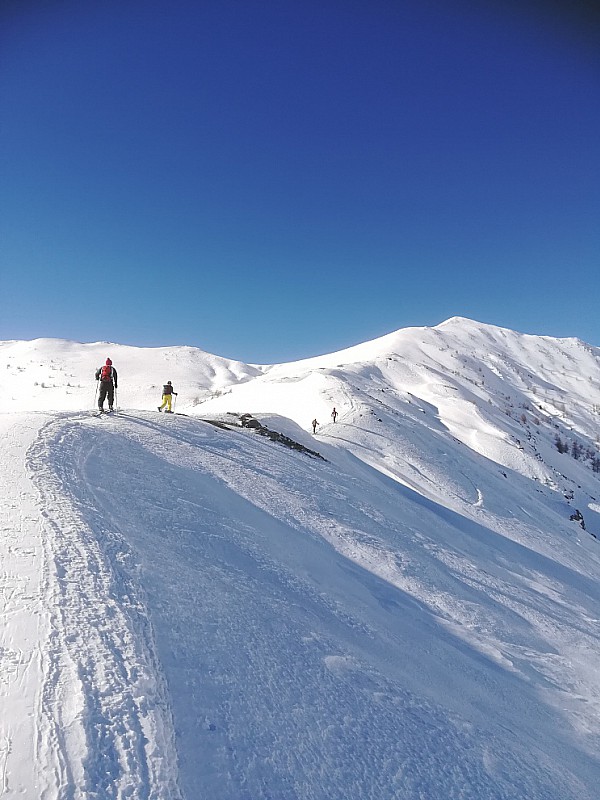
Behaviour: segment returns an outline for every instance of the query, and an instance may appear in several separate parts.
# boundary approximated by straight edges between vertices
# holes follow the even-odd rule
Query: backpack
[[[108,365],[104,365],[101,369],[100,374],[100,381],[110,381],[112,378],[112,367]]]

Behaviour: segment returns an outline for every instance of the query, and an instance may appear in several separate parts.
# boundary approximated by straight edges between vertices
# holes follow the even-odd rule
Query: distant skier
[[[100,381],[99,386],[98,406],[100,413],[104,412],[104,401],[108,398],[108,410],[112,413],[114,404],[114,394],[117,387],[117,371],[112,365],[111,359],[107,358],[105,364],[96,370],[95,377],[97,381]]]
[[[315,417],[312,422],[313,434],[316,434],[316,429],[319,424]]]
[[[173,389],[171,381],[168,381],[163,387],[162,401],[162,405],[157,408],[160,413],[166,405],[165,413],[172,413],[172,407],[171,409],[172,399],[173,395],[177,396],[177,393],[173,391]]]
[[[338,414],[338,413],[335,407],[334,407],[332,412],[331,415],[333,421],[335,424]]]

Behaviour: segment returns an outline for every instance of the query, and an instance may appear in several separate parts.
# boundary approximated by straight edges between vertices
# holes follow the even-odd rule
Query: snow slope
[[[0,549],[0,797],[258,800],[512,798],[591,800],[597,796],[600,695],[599,660],[600,586],[598,472],[594,471],[600,380],[599,352],[579,341],[530,336],[455,318],[433,329],[406,329],[342,352],[281,366],[248,366],[188,348],[144,349],[50,341],[0,343],[0,366],[16,409],[0,416],[0,487],[5,511]],[[119,371],[119,416],[92,417],[94,370],[108,355]],[[314,458],[238,426],[241,413],[252,413],[265,425],[322,454]],[[185,416],[157,414],[161,382],[172,379]],[[576,457],[556,449],[555,437],[586,448]],[[315,438],[307,432],[314,416],[322,423]],[[587,528],[568,517],[580,509]],[[334,425],[328,417],[334,404],[341,415]]]

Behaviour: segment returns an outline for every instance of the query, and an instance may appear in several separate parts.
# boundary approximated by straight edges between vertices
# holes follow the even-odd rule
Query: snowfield
[[[13,410],[0,415],[0,488],[3,510],[0,543],[0,797],[40,800],[350,800],[596,800],[600,783],[600,580],[600,467],[597,463],[600,396],[600,351],[579,341],[534,337],[454,317],[436,328],[409,328],[341,352],[280,366],[246,365],[185,347],[151,349],[45,340],[0,343],[4,395],[13,398]],[[118,415],[94,417],[94,371],[109,355],[119,373]],[[243,413],[321,457],[239,425]],[[157,414],[162,384],[169,378],[178,392],[175,415]]]

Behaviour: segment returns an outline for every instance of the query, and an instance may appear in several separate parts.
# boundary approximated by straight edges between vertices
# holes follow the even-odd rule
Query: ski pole
[[[118,404],[118,392],[116,386],[115,389],[115,413],[118,413],[119,409]]]
[[[173,401],[173,410],[175,410],[176,403],[177,399],[177,394],[175,393]]]
[[[97,379],[96,384],[94,396],[94,411],[96,407],[96,401],[98,390],[98,385],[99,383]]]

